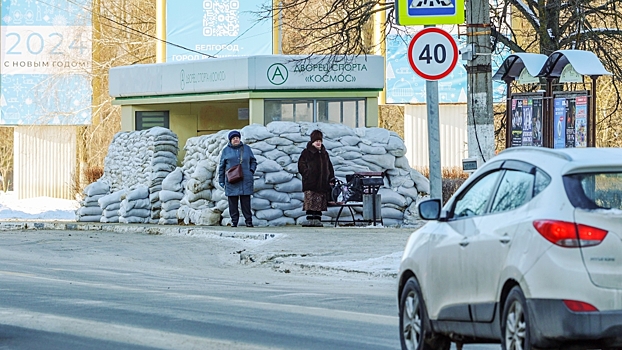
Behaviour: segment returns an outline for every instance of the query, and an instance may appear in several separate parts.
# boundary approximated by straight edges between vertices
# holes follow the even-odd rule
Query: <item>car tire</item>
[[[502,350],[514,350],[518,349],[527,350],[532,350],[529,327],[530,327],[529,315],[524,295],[521,289],[516,285],[509,293],[504,306],[501,326],[502,346]]]
[[[428,318],[427,311],[422,295],[420,287],[416,279],[412,276],[406,283],[400,297],[399,312],[400,339],[402,349],[413,350],[449,350],[451,343],[449,338],[440,334],[434,333]]]

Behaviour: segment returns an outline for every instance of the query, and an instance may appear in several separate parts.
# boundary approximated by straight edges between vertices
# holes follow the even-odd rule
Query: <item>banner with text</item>
[[[262,6],[268,6],[272,4],[271,0],[178,0],[167,2],[166,14],[167,42],[178,46],[168,44],[166,48],[166,62],[173,62],[204,59],[214,57],[268,55],[272,54],[272,29],[273,25],[271,21],[259,21],[254,13],[260,10]]]
[[[1,52],[0,67],[0,125],[82,125],[91,123],[92,88],[91,83],[92,32],[91,0],[59,1],[51,0],[47,2],[22,0],[2,1],[0,9]]]

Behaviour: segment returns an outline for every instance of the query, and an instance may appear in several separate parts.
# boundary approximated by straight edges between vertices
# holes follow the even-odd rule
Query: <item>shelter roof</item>
[[[547,59],[547,55],[532,53],[516,53],[507,57],[504,61],[502,65],[493,76],[493,80],[499,81],[503,81],[507,78],[517,78],[525,67],[532,76],[537,76]]]
[[[534,76],[547,77],[560,77],[564,68],[569,64],[573,67],[576,72],[582,75],[591,76],[611,75],[611,73],[606,70],[598,57],[592,51],[576,50],[558,50],[551,54],[546,61],[539,73]]]

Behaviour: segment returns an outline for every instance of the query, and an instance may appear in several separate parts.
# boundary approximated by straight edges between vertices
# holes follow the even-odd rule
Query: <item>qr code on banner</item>
[[[239,18],[240,0],[203,0],[203,7],[204,12],[203,19],[203,36],[238,36],[240,27]]]

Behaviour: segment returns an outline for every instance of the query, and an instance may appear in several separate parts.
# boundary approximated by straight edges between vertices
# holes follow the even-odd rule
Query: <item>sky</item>
[[[45,220],[68,221],[75,221],[76,217],[75,211],[79,206],[78,202],[74,200],[68,200],[45,197],[38,197],[19,200],[13,191],[4,193],[0,191],[0,220],[13,220],[17,221],[24,220]]]

